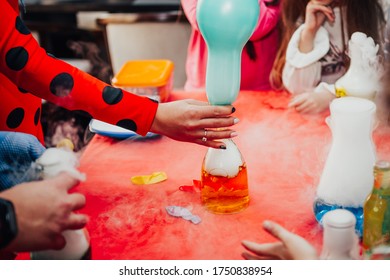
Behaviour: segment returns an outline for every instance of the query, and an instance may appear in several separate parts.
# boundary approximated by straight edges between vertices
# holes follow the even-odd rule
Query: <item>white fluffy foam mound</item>
[[[66,149],[60,148],[48,148],[41,156],[41,157],[36,160],[36,164],[42,166],[43,170],[43,178],[50,178],[55,176],[61,172],[64,171],[68,172],[70,175],[79,180],[84,181],[85,179],[85,175],[81,173],[77,170],[78,163],[78,159],[75,153]]]
[[[235,144],[232,140],[223,140],[226,146],[226,150],[209,148],[204,161],[205,171],[210,174],[216,176],[230,177],[235,177],[239,172],[239,167],[243,165],[243,160],[240,152]]]

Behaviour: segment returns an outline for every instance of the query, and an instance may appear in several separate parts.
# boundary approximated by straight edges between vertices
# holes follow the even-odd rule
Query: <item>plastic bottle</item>
[[[321,259],[334,260],[350,260],[359,258],[359,246],[358,244],[359,240],[355,230],[356,218],[350,211],[343,209],[336,209],[326,213],[323,218],[323,247],[321,255]]]
[[[330,105],[331,116],[326,120],[332,133],[332,140],[331,145],[325,165],[318,184],[316,196],[313,207],[314,214],[318,222],[322,223],[323,215],[329,211],[340,208],[345,209],[353,213],[356,218],[356,229],[359,235],[362,236],[363,216],[363,206],[366,199],[371,191],[374,180],[372,169],[376,160],[376,151],[372,136],[375,119],[376,106],[375,103],[367,99],[352,97],[335,98]]]
[[[369,259],[373,258],[377,259],[390,258],[390,178],[390,162],[386,161],[380,161],[375,164],[374,171],[374,177],[375,179],[373,189],[371,193],[368,197],[364,205],[363,239],[363,255],[365,259]]]
[[[84,260],[91,259],[91,250],[89,234],[85,228],[84,229],[74,230],[67,230],[62,233],[66,241],[66,244],[64,248],[60,250],[47,250],[31,252],[31,259],[36,260]],[[42,179],[46,179],[51,178],[63,171],[65,171],[72,176],[81,181],[85,180],[85,175],[81,173],[77,170],[78,160],[75,154],[66,146],[59,148],[50,148],[45,151],[40,158],[37,159],[36,164],[36,168],[41,170]]]
[[[335,82],[336,96],[338,97],[351,96],[373,100],[374,100],[376,94],[379,89],[378,87],[379,81],[382,71],[377,53],[379,49],[379,45],[376,45],[372,38],[361,32],[356,32],[352,34],[348,47],[348,54],[350,58],[350,65],[347,72],[339,79]]]
[[[66,244],[64,248],[60,250],[50,250],[36,251],[31,253],[31,259],[36,260],[91,260],[91,249],[89,235],[85,228],[78,230],[67,230],[62,233],[66,241]]]
[[[204,158],[201,177],[201,200],[206,209],[214,213],[222,214],[225,213],[234,213],[239,212],[244,209],[249,205],[249,197],[247,171],[247,167],[239,150],[236,145],[231,139],[223,140],[226,146],[226,150],[209,148]]]

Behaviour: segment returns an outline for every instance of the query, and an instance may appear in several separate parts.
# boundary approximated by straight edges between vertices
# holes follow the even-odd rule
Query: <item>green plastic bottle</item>
[[[390,254],[386,254],[379,256],[376,252],[385,252],[390,250],[383,250],[383,248],[390,248],[390,162],[386,161],[378,161],[374,167],[374,185],[371,194],[368,196],[364,205],[363,239],[363,257],[366,259],[390,259]]]

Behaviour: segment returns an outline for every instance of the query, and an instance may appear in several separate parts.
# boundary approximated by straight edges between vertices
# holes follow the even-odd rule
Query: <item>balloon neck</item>
[[[209,52],[206,76],[206,91],[209,102],[213,105],[229,105],[233,104],[237,97],[240,89],[241,73],[241,53],[237,50],[235,51]]]

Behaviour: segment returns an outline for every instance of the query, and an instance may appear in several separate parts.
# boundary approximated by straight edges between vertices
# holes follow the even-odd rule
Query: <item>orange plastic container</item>
[[[166,102],[173,88],[173,73],[174,65],[172,61],[168,60],[133,60],[126,62],[112,80],[112,85],[133,93],[136,94],[150,97],[160,102]]]

